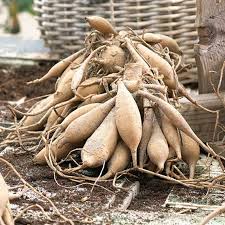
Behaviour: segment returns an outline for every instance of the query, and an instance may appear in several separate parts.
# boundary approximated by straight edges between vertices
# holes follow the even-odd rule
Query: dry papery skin
[[[153,123],[154,119],[154,113],[153,108],[149,107],[150,108],[146,107],[145,109],[144,107],[144,119],[142,127],[142,137],[138,148],[139,150],[139,167],[143,168],[144,164],[146,160],[146,152],[149,141],[152,134]],[[149,101],[146,99],[144,99],[144,101]]]
[[[58,104],[55,108],[60,108],[68,104],[77,105],[82,101],[89,98],[90,97],[104,92],[105,90],[103,85],[99,79],[98,77],[92,77],[85,80],[77,87],[77,88],[75,96],[69,99],[69,100]]]
[[[24,116],[20,122],[21,125],[24,126],[29,126],[35,124],[41,120],[42,118],[46,113],[46,111],[43,112],[38,114],[34,116]],[[31,109],[30,113],[35,114],[37,112],[42,111],[43,107],[47,104],[53,100],[53,96],[52,95],[48,96],[48,97],[41,100]],[[36,128],[37,130],[43,128],[44,124],[44,123],[42,123]],[[45,123],[47,120],[47,117],[46,119]]]
[[[84,53],[84,49],[81,50],[73,54],[62,60],[53,66],[42,78],[32,81],[28,82],[28,84],[35,83],[39,83],[47,80],[54,77],[59,77],[67,67],[83,53]]]
[[[50,98],[44,106],[45,107],[42,107],[40,111],[36,110],[30,113],[27,113],[24,115],[29,116],[34,116],[42,113],[47,111],[50,108],[56,105],[57,104],[67,100],[73,97],[73,93],[71,89],[71,83],[73,75],[74,74],[69,72],[71,71],[68,71],[68,73],[60,78],[60,82],[58,82],[56,91],[48,97]]]
[[[158,68],[159,74],[163,74],[164,75],[164,79],[163,79],[166,85],[171,89],[176,89],[177,84],[176,83],[174,72],[170,64],[165,60],[157,54],[143,45],[141,44],[137,44],[136,46],[137,50],[146,60],[152,67],[154,67]]]
[[[75,69],[75,71],[72,77],[71,86],[72,87],[68,89],[71,90],[72,90],[73,93],[76,94],[77,89],[79,85],[84,78],[85,74],[87,70],[88,65],[90,61],[95,55],[96,54],[101,50],[105,48],[105,46],[102,46],[98,48],[91,52],[89,56],[85,59],[77,69]]]
[[[117,72],[117,69],[115,68],[119,67],[123,68],[125,64],[126,60],[126,56],[125,53],[121,47],[114,45],[110,45],[112,46],[107,46],[105,50],[103,52],[101,56],[101,57],[102,58],[97,61],[102,64],[104,69],[109,71],[110,72]]]
[[[173,125],[165,114],[161,111],[160,116],[161,114],[160,120],[161,118],[161,125],[163,133],[164,134],[166,139],[168,143],[175,151],[178,159],[181,160],[181,150],[179,138],[177,128]]]
[[[71,150],[72,146],[81,143],[86,139],[94,132],[104,119],[113,107],[115,103],[115,99],[113,98],[102,104],[94,108],[90,111],[80,116],[71,122],[70,124],[62,135],[54,141],[50,147],[50,149],[57,160],[59,160],[66,156]],[[35,163],[41,164],[45,164],[46,162],[45,156],[47,156],[48,152],[46,148],[44,148],[36,155],[34,159]]]
[[[147,63],[146,62],[136,50],[133,45],[130,39],[126,37],[125,36],[126,46],[131,56],[135,63],[137,63],[142,66],[143,73],[151,73],[150,70],[150,69]]]
[[[172,38],[168,36],[162,34],[148,33],[144,33],[144,34],[140,36],[145,41],[152,44],[160,44],[164,49],[165,47],[169,48],[170,51],[175,53],[181,55],[183,54],[179,46],[176,41]]]
[[[182,152],[181,150],[182,155],[182,159],[188,164],[190,172],[189,178],[192,179],[194,178],[196,164],[200,157],[200,148],[198,143],[183,132],[181,132],[181,146]]]
[[[61,108],[54,110],[56,111],[51,111],[51,112],[47,120],[45,127],[46,130],[49,130],[54,124],[58,118],[60,116],[61,116],[66,106],[62,107],[59,107]]]
[[[187,122],[183,117],[175,108],[165,101],[160,98],[154,96],[154,95],[148,93],[142,92],[144,91],[139,91],[139,94],[157,103],[159,107],[163,112],[170,120],[174,126],[175,126],[193,139],[208,153],[212,154],[213,156],[217,156],[214,152],[199,139],[190,127]]]
[[[87,140],[81,152],[82,166],[82,167],[93,168],[103,165],[103,163],[108,161],[112,155],[115,149],[117,143],[118,137],[118,133],[116,125],[115,114],[115,108],[113,108],[106,118],[105,118],[101,124],[95,131]]]
[[[129,149],[126,144],[122,141],[119,141],[112,156],[108,162],[107,169],[108,167],[108,170],[106,174],[101,178],[103,179],[107,179],[113,176],[118,172],[122,171],[127,168],[131,161],[131,155]]]
[[[117,34],[117,33],[111,24],[105,19],[101,17],[97,16],[88,16],[90,17],[86,17],[86,21],[88,22],[91,27],[97,30],[106,35],[113,34]]]
[[[177,44],[176,40],[175,40],[172,38],[168,36],[161,34],[155,34],[161,39],[160,44],[161,44],[163,48],[168,47],[170,51],[171,51],[180,55],[182,55],[183,54],[178,44]]]
[[[122,141],[120,140],[117,144],[115,149],[112,155],[107,164],[107,173],[100,177],[94,177],[92,178],[88,177],[88,180],[91,180],[96,181],[97,179],[100,180],[106,180],[112,177],[117,173],[122,171],[126,169],[131,162],[131,154],[129,149],[126,144]]]
[[[68,115],[59,126],[60,130],[62,130],[62,131],[66,129],[72,121],[76,120],[75,119],[88,112],[100,105],[102,104],[100,103],[90,103],[92,104],[85,105],[75,110]]]
[[[56,137],[67,128],[72,121],[84,114],[88,112],[94,108],[100,105],[102,103],[93,103],[91,104],[85,105],[73,111],[68,115],[66,117],[60,124],[55,124],[55,129],[56,129],[53,135],[52,140]],[[47,127],[48,123],[47,125],[46,123],[46,129]]]
[[[160,43],[161,43],[162,39],[162,38],[159,37],[159,35],[152,33],[145,33],[139,36],[145,41],[149,43],[155,44]],[[137,37],[136,40],[138,40]]]
[[[133,164],[134,167],[137,167],[137,148],[140,142],[142,133],[142,127],[141,116],[139,110],[135,101],[133,97],[122,82],[120,82],[122,81],[118,82],[118,90],[116,100],[116,123],[118,130],[119,133],[122,139],[126,144],[129,148],[131,152]]]
[[[155,118],[153,123],[153,127],[152,134],[148,143],[147,150],[147,152],[151,162],[155,165],[157,166],[157,172],[161,172],[164,168],[164,165],[169,155],[169,150],[167,142],[165,137],[160,127],[156,118]]]
[[[188,165],[189,169],[189,179],[194,179],[196,164],[200,157],[200,148],[198,143],[184,133],[182,132],[180,132],[180,140],[181,152],[182,160]],[[174,149],[170,146],[169,149],[169,155],[168,159],[171,159],[175,157],[176,155],[176,153]],[[166,167],[166,173],[169,174],[170,174],[171,167],[174,163],[174,161],[168,161]]]

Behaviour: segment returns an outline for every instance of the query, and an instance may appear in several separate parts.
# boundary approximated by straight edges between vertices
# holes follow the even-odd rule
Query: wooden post
[[[197,9],[196,26],[198,31],[199,39],[199,43],[195,45],[196,61],[198,70],[199,82],[199,93],[207,93],[212,92],[212,89],[208,79],[210,71],[214,71],[212,74],[212,79],[213,83],[217,86],[222,65],[225,60],[225,0],[197,0]],[[224,77],[221,89],[225,91],[225,77]]]
[[[184,98],[183,97],[180,101],[181,105],[180,112],[197,135],[203,142],[212,142],[213,140],[215,126],[216,120],[216,115],[217,114],[208,112],[197,107]],[[203,106],[209,109],[214,110],[220,110],[219,123],[221,124],[225,124],[225,109],[216,95],[212,93],[207,93],[209,94],[201,94],[193,97],[195,100],[197,102]],[[221,128],[218,127],[216,131],[215,132],[215,137],[214,141],[219,141],[223,139],[224,135],[224,133]],[[222,92],[222,95],[225,95],[225,92]]]

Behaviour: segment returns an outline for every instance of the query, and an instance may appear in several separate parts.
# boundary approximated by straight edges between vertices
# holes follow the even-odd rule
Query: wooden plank
[[[213,141],[213,135],[216,118],[216,115],[203,110],[197,107],[192,104],[187,100],[183,98],[180,102],[181,103],[181,107],[179,110],[194,131],[202,141],[206,142]],[[220,110],[220,117],[219,121],[223,124],[225,123],[225,110],[221,103],[218,99],[216,95],[213,93],[209,93],[211,94],[204,94],[198,95],[193,97],[197,102],[207,108],[214,110]],[[224,136],[224,135],[223,131],[222,134],[219,129],[218,129],[216,133],[216,140],[222,140]]]
[[[225,28],[225,1],[217,0],[197,0],[197,13],[196,24],[198,32],[199,38],[199,43],[195,45],[196,59],[198,71],[199,79],[199,93],[208,93],[213,91],[209,83],[208,79],[210,71],[216,71],[212,74],[213,78],[213,82],[217,85],[219,78],[220,72],[223,62],[225,59],[225,34],[224,36]],[[225,90],[225,78],[222,85],[222,90]]]
[[[225,143],[223,141],[219,141],[217,142],[209,143],[209,144],[217,154],[221,155],[225,157]]]

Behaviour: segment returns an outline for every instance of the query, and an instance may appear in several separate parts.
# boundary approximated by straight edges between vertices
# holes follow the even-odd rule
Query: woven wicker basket
[[[183,82],[196,81],[197,79],[197,71],[195,63],[193,46],[197,41],[197,33],[194,25],[196,13],[195,0],[123,0],[125,1],[115,0],[112,1],[108,0],[34,0],[34,8],[36,12],[42,37],[45,41],[46,45],[50,47],[54,53],[63,54],[73,52],[81,48],[86,34],[90,31],[84,19],[85,16],[92,15],[97,15],[102,16],[108,19],[114,18],[115,27],[118,31],[127,27],[127,26],[139,33],[143,32],[143,30],[153,32],[165,34],[170,36],[176,39],[180,45],[185,57],[185,63],[189,63],[193,65],[193,68],[187,72],[179,75],[181,80],[186,80]]]

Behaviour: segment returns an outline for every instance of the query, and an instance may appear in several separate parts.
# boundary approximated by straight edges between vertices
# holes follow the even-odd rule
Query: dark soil
[[[0,101],[2,100],[6,100],[15,101],[25,96],[28,98],[31,98],[50,93],[54,91],[54,85],[51,84],[56,81],[55,80],[51,80],[40,84],[31,85],[27,85],[26,82],[39,78],[45,74],[51,66],[51,64],[43,62],[38,65],[34,66],[21,66],[17,67],[7,66],[1,66],[0,64],[0,76],[1,80],[0,85]]]
[[[139,194],[133,202],[129,208],[131,210],[137,210],[149,212],[149,211],[156,212],[161,211],[159,212],[168,211],[168,209],[162,207],[173,185],[170,185],[159,179],[155,178],[154,179],[147,176],[141,175],[139,180],[141,185],[141,190]]]

